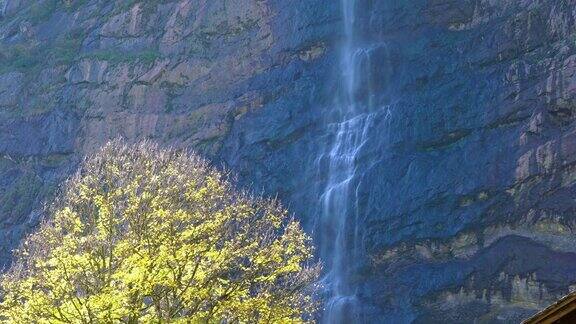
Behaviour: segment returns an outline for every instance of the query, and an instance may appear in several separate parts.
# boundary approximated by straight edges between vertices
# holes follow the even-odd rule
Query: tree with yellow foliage
[[[319,267],[313,260],[310,239],[279,203],[236,190],[230,180],[194,154],[170,149],[162,149],[147,141],[131,147],[119,141],[114,141],[83,162],[78,172],[66,182],[58,198],[48,210],[48,220],[26,239],[15,254],[15,261],[0,283],[2,298],[0,317],[13,323],[129,323],[152,322],[213,323],[254,322],[277,323],[306,321],[315,310],[313,287],[319,273]]]

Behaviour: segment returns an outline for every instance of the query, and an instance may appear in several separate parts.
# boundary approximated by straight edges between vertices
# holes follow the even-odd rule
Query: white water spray
[[[377,91],[372,88],[372,72],[374,52],[385,47],[383,43],[373,44],[363,41],[359,34],[357,20],[357,0],[341,0],[344,20],[344,40],[341,53],[341,90],[336,99],[333,118],[328,130],[334,136],[331,145],[321,158],[323,167],[327,172],[325,185],[320,199],[321,204],[318,233],[317,237],[321,257],[325,264],[327,272],[323,280],[327,290],[326,301],[322,318],[323,323],[356,323],[361,321],[360,312],[361,305],[357,294],[358,290],[354,280],[354,268],[361,260],[363,238],[360,228],[361,217],[358,207],[358,191],[359,183],[357,170],[359,154],[368,140],[369,129],[377,123],[376,119],[381,112],[386,119],[390,116],[388,108],[379,110],[373,101]]]

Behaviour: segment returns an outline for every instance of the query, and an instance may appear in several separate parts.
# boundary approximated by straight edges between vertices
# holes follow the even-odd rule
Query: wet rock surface
[[[358,24],[365,41],[375,45],[371,61],[364,62],[371,99],[359,90],[357,100],[370,100],[378,109],[365,146],[357,157],[359,208],[362,217],[363,259],[353,261],[365,322],[516,322],[564,294],[576,283],[575,213],[576,205],[576,42],[576,1],[400,0],[381,1],[357,0]],[[25,232],[41,220],[41,205],[60,181],[72,172],[80,159],[110,139],[121,136],[130,140],[152,139],[164,144],[194,149],[237,174],[242,184],[281,198],[311,230],[326,174],[317,156],[331,144],[330,122],[334,93],[339,90],[337,67],[342,35],[342,17],[338,1],[305,0],[57,1],[0,0],[0,257],[6,265],[11,251]]]

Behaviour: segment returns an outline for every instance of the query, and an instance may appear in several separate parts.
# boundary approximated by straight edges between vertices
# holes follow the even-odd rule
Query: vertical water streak
[[[334,139],[329,149],[325,154],[327,173],[326,183],[321,198],[320,229],[322,233],[319,241],[320,253],[328,271],[324,279],[328,292],[322,320],[326,323],[349,323],[358,321],[360,304],[357,295],[357,289],[352,281],[353,265],[359,261],[362,241],[359,225],[357,188],[358,184],[357,173],[357,159],[360,151],[367,140],[369,129],[374,122],[375,113],[372,107],[373,90],[371,89],[370,62],[374,47],[363,45],[357,30],[356,0],[341,0],[344,22],[344,38],[341,54],[341,90],[336,99],[335,108],[335,120],[328,125]]]

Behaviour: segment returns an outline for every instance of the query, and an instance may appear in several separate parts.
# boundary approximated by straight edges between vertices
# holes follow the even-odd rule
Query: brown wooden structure
[[[564,297],[558,301],[535,315],[529,319],[525,320],[522,324],[576,324],[576,291]]]

